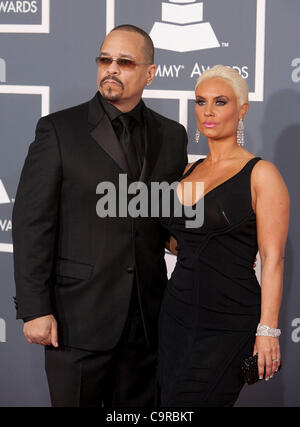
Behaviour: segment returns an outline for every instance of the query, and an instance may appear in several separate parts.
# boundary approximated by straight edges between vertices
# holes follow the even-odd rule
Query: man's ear
[[[147,70],[147,86],[149,86],[152,82],[155,77],[156,73],[157,67],[155,64],[153,64],[149,66]]]

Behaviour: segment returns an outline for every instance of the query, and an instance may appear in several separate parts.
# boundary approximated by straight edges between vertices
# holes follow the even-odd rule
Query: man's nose
[[[112,60],[111,64],[108,66],[107,70],[108,74],[118,74],[120,73],[120,69],[119,65],[118,65],[116,60]]]

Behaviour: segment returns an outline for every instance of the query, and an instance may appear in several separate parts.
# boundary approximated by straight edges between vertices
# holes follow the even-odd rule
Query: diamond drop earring
[[[197,128],[195,135],[195,143],[197,143],[198,145],[200,137],[200,133],[198,129]]]
[[[237,133],[237,144],[242,147],[244,146],[244,126],[243,121],[244,120],[240,119],[238,124]]]

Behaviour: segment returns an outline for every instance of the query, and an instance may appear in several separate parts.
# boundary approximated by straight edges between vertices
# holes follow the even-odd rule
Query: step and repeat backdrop
[[[48,113],[89,100],[97,90],[95,57],[105,36],[114,26],[127,23],[139,26],[150,34],[156,47],[155,63],[158,67],[155,81],[144,93],[144,100],[147,105],[162,114],[180,122],[186,127],[189,137],[188,152],[191,160],[207,154],[207,143],[204,137],[195,145],[194,88],[197,79],[205,69],[219,63],[236,68],[248,84],[250,91],[250,109],[245,120],[246,136],[246,149],[272,162],[279,168],[289,188],[291,199],[291,219],[285,261],[284,293],[279,326],[282,330],[281,344],[283,367],[280,373],[268,382],[263,381],[253,386],[245,386],[236,406],[300,406],[300,200],[299,196],[300,132],[300,33],[299,27],[300,0],[165,0],[0,0],[0,254],[0,406],[51,406],[44,370],[43,349],[27,343],[23,337],[21,321],[15,321],[12,230],[11,216],[19,177],[28,148],[33,139],[37,120]],[[174,257],[166,255],[169,275],[175,263]],[[257,272],[259,276],[259,258]]]

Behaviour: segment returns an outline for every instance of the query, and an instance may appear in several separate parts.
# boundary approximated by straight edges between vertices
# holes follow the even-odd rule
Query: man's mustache
[[[119,79],[114,76],[107,76],[103,78],[100,82],[100,86],[102,87],[104,82],[107,80],[112,80],[116,82],[121,85],[122,89],[124,89],[124,85]]]

